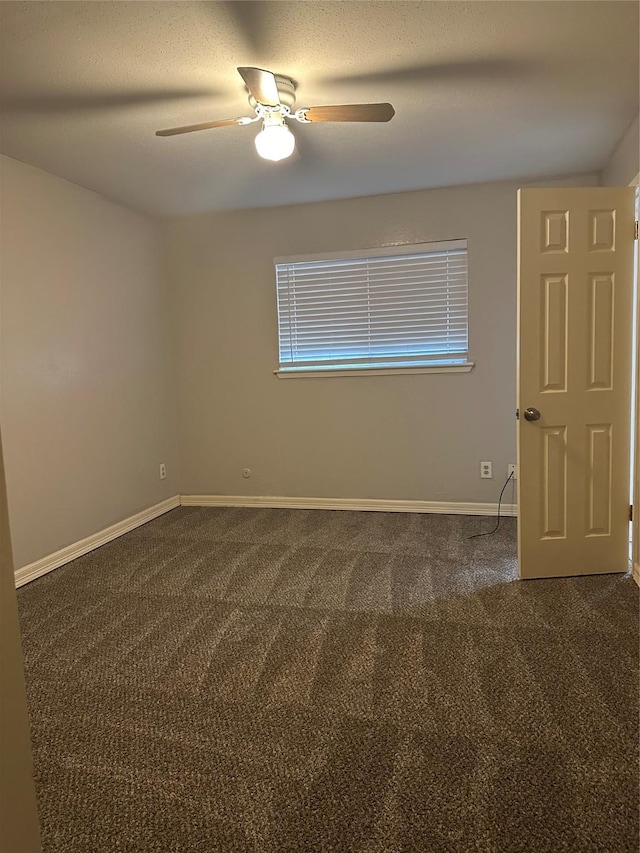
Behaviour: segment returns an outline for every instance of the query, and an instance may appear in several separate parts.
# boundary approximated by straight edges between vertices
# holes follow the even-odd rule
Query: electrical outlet
[[[489,479],[493,477],[492,468],[492,461],[481,461],[480,464],[480,477],[484,479]]]
[[[517,465],[515,464],[509,464],[508,466],[507,475],[508,477],[512,475],[512,480],[517,480],[518,478]]]
[[[167,475],[166,470],[166,465],[165,463],[161,463],[159,467],[159,475],[161,480],[165,480]]]

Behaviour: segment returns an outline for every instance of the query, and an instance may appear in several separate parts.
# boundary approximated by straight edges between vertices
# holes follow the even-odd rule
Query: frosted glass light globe
[[[287,158],[292,154],[295,147],[295,138],[287,126],[281,123],[273,124],[265,124],[265,126],[255,138],[255,144],[258,154],[263,158],[274,161],[278,161]]]

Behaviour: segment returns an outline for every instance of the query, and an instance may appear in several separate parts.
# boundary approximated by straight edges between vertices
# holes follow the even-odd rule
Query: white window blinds
[[[466,364],[468,354],[467,240],[443,242],[352,252],[318,258],[303,257],[275,259],[278,305],[280,371],[333,370]]]

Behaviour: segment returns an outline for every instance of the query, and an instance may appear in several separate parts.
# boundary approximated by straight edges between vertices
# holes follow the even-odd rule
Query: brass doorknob
[[[524,418],[528,421],[532,422],[533,421],[537,421],[541,416],[540,411],[535,408],[531,407],[525,410],[524,414]]]

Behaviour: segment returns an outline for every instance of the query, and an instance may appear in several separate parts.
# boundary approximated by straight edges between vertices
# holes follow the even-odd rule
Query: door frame
[[[635,379],[635,398],[632,403],[632,413],[633,417],[631,427],[633,432],[635,422],[634,453],[634,478],[633,493],[631,497],[633,509],[633,516],[631,536],[632,540],[632,574],[636,582],[640,587],[640,247],[640,241],[636,240],[635,245],[635,290],[636,312],[635,320],[636,324]],[[636,217],[638,217],[638,195],[640,191],[640,171],[628,186],[636,186]]]

